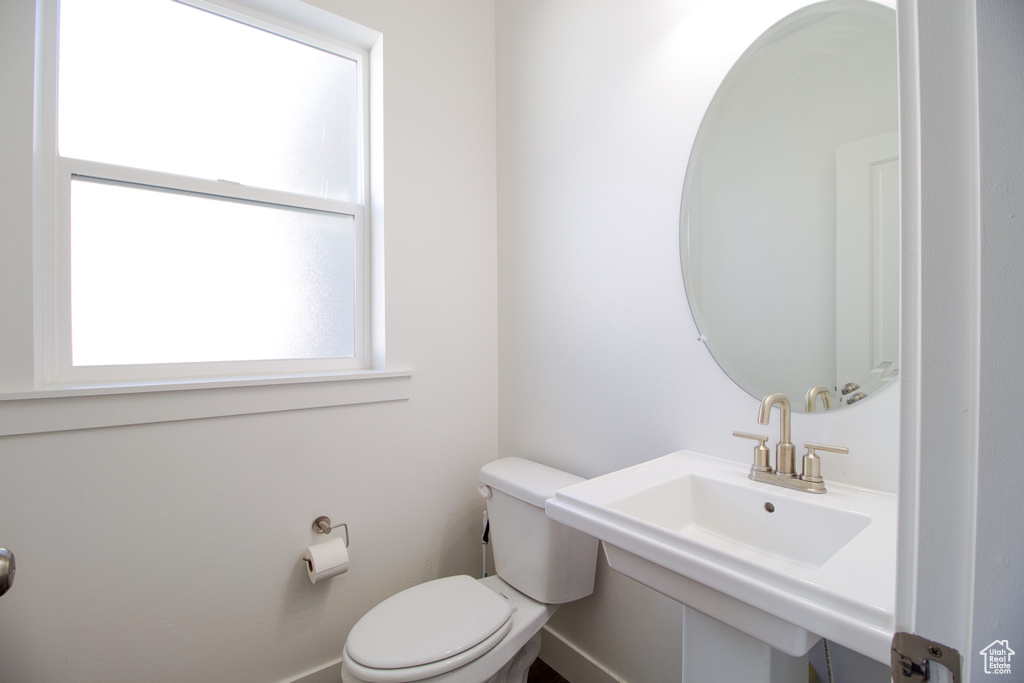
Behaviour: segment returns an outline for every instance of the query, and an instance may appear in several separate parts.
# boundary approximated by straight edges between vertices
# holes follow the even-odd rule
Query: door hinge
[[[894,683],[920,683],[932,680],[930,676],[930,666],[932,662],[943,665],[952,673],[952,683],[961,683],[961,657],[957,650],[914,634],[898,631],[893,637],[891,651],[891,670]]]

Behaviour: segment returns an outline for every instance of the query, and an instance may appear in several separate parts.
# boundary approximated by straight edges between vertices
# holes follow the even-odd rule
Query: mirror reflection
[[[835,409],[861,400],[897,376],[899,352],[899,202],[898,195],[896,11],[868,0],[829,0],[800,9],[770,28],[736,62],[710,104],[695,141],[686,174],[680,228],[681,260],[687,295],[698,328],[714,358],[734,381],[756,398],[779,391],[791,397],[794,411]]]

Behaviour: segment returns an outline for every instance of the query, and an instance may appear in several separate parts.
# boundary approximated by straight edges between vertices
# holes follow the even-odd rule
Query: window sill
[[[0,394],[0,436],[31,434],[220,417],[405,400],[410,397],[411,372],[364,371],[360,372],[217,380],[213,379],[139,384],[127,384],[50,388],[21,393]]]

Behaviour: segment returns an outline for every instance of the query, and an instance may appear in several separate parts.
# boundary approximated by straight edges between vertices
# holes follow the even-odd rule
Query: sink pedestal
[[[760,641],[700,613],[688,607],[684,607],[683,632],[682,683],[704,683],[708,681],[742,681],[746,683],[802,683],[808,681],[808,666],[807,657],[792,657],[772,648]]]
[[[816,635],[763,611],[657,565],[603,541],[602,546],[610,567],[679,602],[688,608],[692,608],[739,633],[794,658],[802,658],[820,638]]]

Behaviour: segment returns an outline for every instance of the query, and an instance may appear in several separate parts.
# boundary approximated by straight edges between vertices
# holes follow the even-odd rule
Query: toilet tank
[[[490,489],[487,507],[490,524],[490,540],[497,574],[508,583],[535,600],[547,604],[559,604],[579,599],[592,593],[597,560],[598,541],[594,538],[549,519],[545,516],[544,503],[560,488],[583,481],[580,477],[521,458],[509,457],[490,462],[480,470],[480,480]]]

